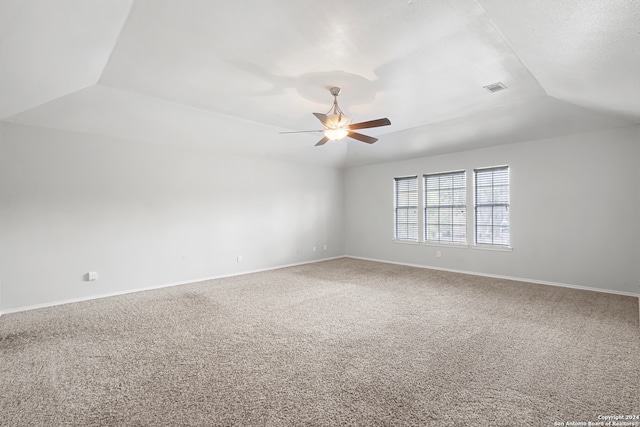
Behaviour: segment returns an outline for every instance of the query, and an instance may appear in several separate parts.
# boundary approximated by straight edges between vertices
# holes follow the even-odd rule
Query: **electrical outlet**
[[[89,272],[88,274],[87,272],[87,277],[88,281],[94,281],[98,279],[97,272]]]
[[[312,250],[314,251],[312,252],[316,252],[316,246],[313,246]]]
[[[323,247],[323,251],[324,249],[326,252],[327,248],[327,246],[326,243]]]
[[[237,257],[237,262],[240,263],[243,261],[243,256],[240,254],[238,254]]]
[[[439,250],[436,251],[436,256],[439,257],[441,257],[441,251]]]

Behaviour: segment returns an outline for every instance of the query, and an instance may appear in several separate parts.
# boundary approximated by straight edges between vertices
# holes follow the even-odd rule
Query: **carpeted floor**
[[[640,335],[637,298],[502,280],[343,258],[295,267],[5,315],[0,320],[0,426],[115,425],[156,426],[172,425],[283,425],[552,426],[559,422],[599,421],[598,416],[640,414]]]

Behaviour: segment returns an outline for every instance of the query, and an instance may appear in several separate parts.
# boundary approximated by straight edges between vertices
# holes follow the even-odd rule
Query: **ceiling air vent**
[[[503,90],[507,88],[503,83],[499,82],[484,86],[485,87],[483,88],[492,93],[497,92]]]

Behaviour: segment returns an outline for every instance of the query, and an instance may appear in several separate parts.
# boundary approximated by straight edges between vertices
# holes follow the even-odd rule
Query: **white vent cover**
[[[507,88],[504,84],[500,82],[498,82],[485,86],[483,88],[492,93],[497,92],[503,90]]]

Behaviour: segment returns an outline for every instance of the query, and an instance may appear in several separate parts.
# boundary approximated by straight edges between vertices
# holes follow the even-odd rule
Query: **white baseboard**
[[[0,311],[0,315],[25,311],[49,307],[66,304],[91,300],[104,298],[145,291],[201,282],[218,279],[245,275],[295,266],[314,263],[342,258],[345,256],[337,256],[307,261],[252,270],[226,274],[203,278],[201,278],[185,281],[132,289],[114,292],[56,301],[14,308]]]
[[[577,285],[555,282],[533,279],[499,275],[463,270],[453,269],[417,264],[392,261],[372,258],[361,257],[349,255],[344,256],[348,258],[385,263],[421,268],[452,272],[472,275],[524,282],[575,289],[605,293],[621,295],[634,297],[638,297],[640,302],[640,294],[631,292],[611,290],[609,289],[595,288]]]
[[[19,312],[77,302],[85,301],[151,290],[224,278],[239,276],[307,264],[343,258],[350,258],[392,264],[458,273],[524,282],[598,292],[637,297],[639,301],[639,318],[640,316],[640,294],[628,292],[597,288],[588,287],[577,285],[524,278],[483,273],[464,270],[450,269],[439,267],[393,261],[348,255],[319,259],[240,272],[195,279],[187,281],[164,284],[142,288],[130,289],[116,292],[100,294],[84,297],[70,299],[8,309],[0,311],[0,315]]]

